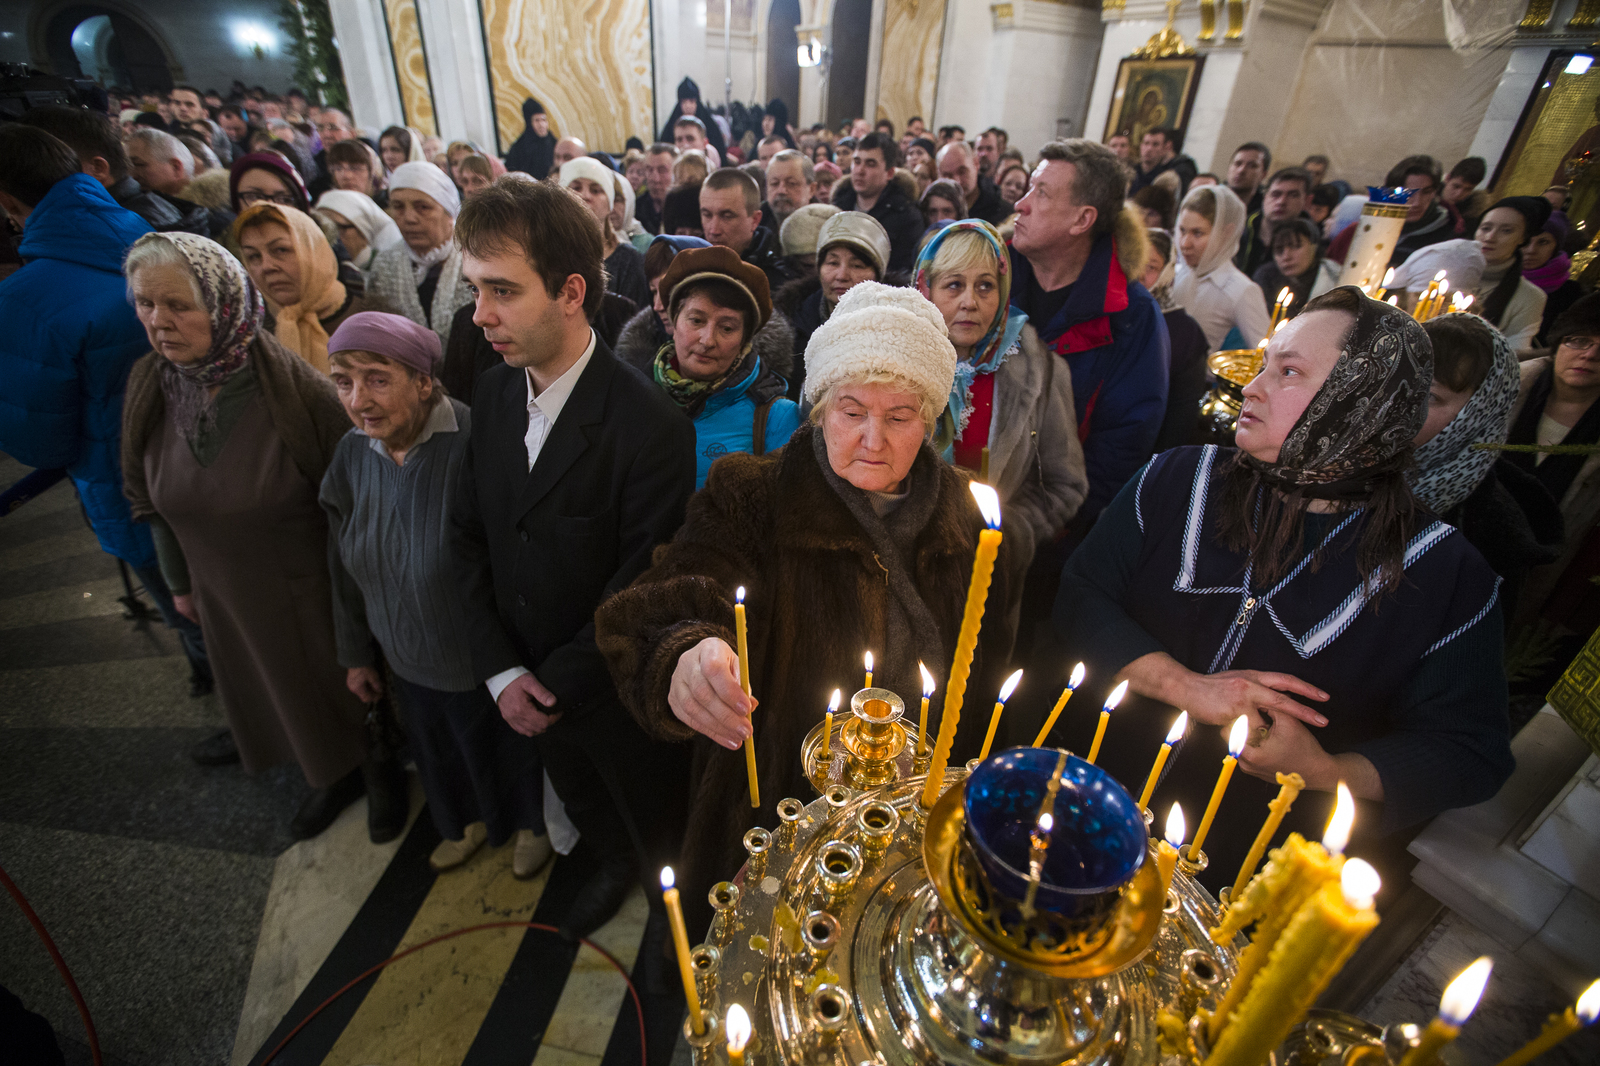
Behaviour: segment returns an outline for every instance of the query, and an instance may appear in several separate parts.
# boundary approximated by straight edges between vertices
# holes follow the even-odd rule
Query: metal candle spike
[[[1053,813],[1056,797],[1059,790],[1068,755],[1063,751],[1047,784],[1046,794],[1030,837],[1029,872],[1026,893],[1020,911],[1024,919],[1031,919],[1035,913],[1034,902],[1042,876],[1042,872],[1053,826]]]

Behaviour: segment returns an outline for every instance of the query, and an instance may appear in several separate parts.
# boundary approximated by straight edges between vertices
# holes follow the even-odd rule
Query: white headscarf
[[[1419,294],[1425,290],[1440,270],[1445,270],[1447,282],[1452,292],[1464,291],[1470,294],[1478,292],[1487,263],[1478,242],[1470,239],[1457,239],[1437,243],[1417,250],[1395,269],[1395,275],[1389,288]]]
[[[403,244],[403,239],[393,219],[366,194],[344,190],[330,190],[319,197],[315,207],[332,211],[344,217],[361,232],[368,245],[368,250],[353,260],[360,269],[367,270],[378,253]]]
[[[613,180],[617,173],[592,157],[582,156],[568,161],[562,165],[558,173],[558,185],[563,188],[567,188],[573,180],[580,178],[590,179],[607,191],[612,205],[614,206],[618,195],[617,183]]]
[[[390,176],[389,187],[391,192],[406,189],[420,191],[434,200],[454,219],[459,214],[461,203],[459,194],[453,182],[439,167],[427,162],[407,162],[396,168]]]
[[[1212,231],[1198,266],[1190,267],[1179,250],[1174,247],[1175,277],[1171,290],[1173,303],[1181,307],[1191,307],[1198,281],[1228,266],[1237,252],[1241,234],[1246,222],[1246,207],[1231,190],[1223,185],[1194,188],[1185,197],[1179,209],[1180,221],[1184,210],[1192,209],[1203,215],[1194,205],[1205,197],[1213,197],[1215,206]]]

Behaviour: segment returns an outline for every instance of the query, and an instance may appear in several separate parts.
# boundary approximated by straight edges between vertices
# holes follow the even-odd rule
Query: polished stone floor
[[[118,602],[124,591],[115,560],[101,551],[65,481],[0,520],[0,863],[32,902],[83,989],[107,1062],[116,1066],[210,1066],[261,1062],[308,1013],[348,982],[390,955],[444,932],[495,921],[558,922],[594,866],[582,845],[527,883],[510,876],[510,848],[484,849],[464,868],[436,877],[425,860],[438,838],[413,784],[413,824],[399,840],[380,848],[367,841],[363,800],[319,838],[295,844],[284,828],[308,788],[294,766],[247,778],[238,767],[199,768],[186,749],[223,722],[216,696],[188,697],[188,669],[173,636],[159,623],[131,623]],[[552,934],[518,928],[471,934],[428,947],[352,987],[285,1046],[276,1063],[532,1063],[549,1066],[640,1063],[638,1023],[623,976],[598,954],[566,946]],[[0,982],[53,1025],[70,1064],[90,1061],[84,1028],[44,949],[10,900],[0,896]],[[594,939],[629,969],[645,1003],[652,1062],[669,1061],[682,1002],[669,967],[640,947],[662,939],[640,890]],[[0,456],[0,487],[28,472]]]

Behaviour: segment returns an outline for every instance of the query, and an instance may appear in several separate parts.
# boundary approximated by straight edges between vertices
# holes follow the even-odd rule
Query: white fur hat
[[[587,156],[582,156],[569,160],[559,168],[557,183],[564,188],[569,187],[571,182],[579,178],[586,178],[593,181],[609,194],[611,203],[614,207],[618,195],[618,191],[614,179],[616,173],[597,160]]]
[[[940,411],[947,404],[953,383],[957,358],[941,312],[916,290],[867,281],[855,285],[841,297],[827,321],[814,332],[806,348],[804,399],[814,405],[832,386],[877,372],[904,377]]]

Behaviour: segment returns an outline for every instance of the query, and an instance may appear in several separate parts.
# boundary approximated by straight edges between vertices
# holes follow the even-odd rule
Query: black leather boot
[[[362,768],[368,802],[368,816],[369,838],[373,844],[390,842],[404,830],[409,812],[408,777],[399,760],[391,756],[386,758],[369,755]]]
[[[313,790],[303,802],[290,824],[290,833],[297,841],[314,837],[328,828],[344,809],[361,797],[365,787],[362,770],[359,766],[330,786]]]

